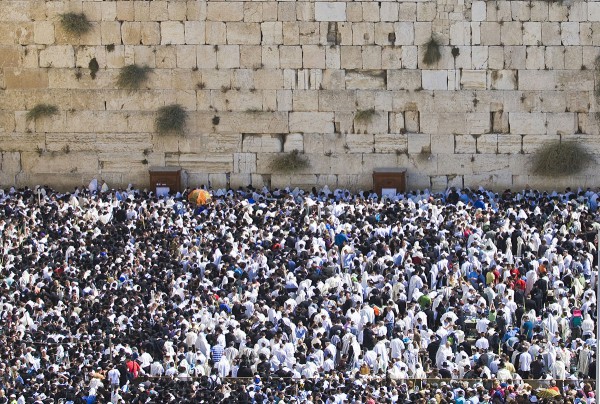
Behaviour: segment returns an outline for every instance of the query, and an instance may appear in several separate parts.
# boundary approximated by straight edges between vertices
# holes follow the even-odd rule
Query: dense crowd
[[[61,194],[46,187],[4,190],[0,195],[0,335],[0,403],[237,403],[476,403],[534,402],[559,398],[563,403],[595,403],[593,386],[585,381],[595,378],[597,253],[598,195],[589,189],[559,193],[447,189],[444,193],[412,192],[381,200],[373,191],[353,194],[346,190],[252,189],[212,191],[212,201],[200,207],[187,202],[188,192],[159,198],[149,191],[89,188]]]

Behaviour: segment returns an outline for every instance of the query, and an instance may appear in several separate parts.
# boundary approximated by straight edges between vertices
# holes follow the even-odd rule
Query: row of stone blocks
[[[30,22],[2,22],[0,44],[39,45],[64,44],[89,45],[224,45],[228,44],[247,45],[390,45],[397,46],[426,44],[433,36],[442,44],[457,45],[506,45],[510,46],[542,44],[556,46],[598,45],[600,39],[598,29],[600,22],[584,21],[552,22],[530,21],[449,21],[446,25],[431,21],[373,22],[356,22],[338,21],[288,22],[278,21],[256,22],[188,21],[140,22],[103,21],[91,23],[91,31],[79,37],[67,33],[58,22],[50,20]]]
[[[390,155],[383,159],[378,155],[364,155],[360,171],[349,165],[355,162],[343,163],[345,156],[331,156],[326,158],[334,168],[322,173],[322,164],[313,171],[309,170],[293,173],[281,173],[269,171],[236,173],[219,169],[210,172],[204,167],[169,157],[168,163],[181,165],[183,172],[184,185],[196,187],[203,184],[216,188],[228,186],[233,187],[252,185],[259,188],[265,185],[274,187],[297,186],[308,188],[325,185],[353,189],[370,189],[372,185],[372,169],[383,167],[403,167],[407,169],[407,181],[409,189],[431,188],[441,190],[449,186],[487,187],[498,190],[526,185],[548,189],[558,189],[568,186],[599,186],[600,182],[593,168],[575,176],[551,178],[532,175],[529,155],[484,155],[465,155],[456,159],[442,158],[438,155],[422,156]],[[45,184],[50,184],[60,189],[71,189],[75,186],[85,186],[93,177],[105,179],[111,187],[117,188],[133,184],[138,187],[147,187],[149,165],[140,163],[134,164],[99,162],[97,157],[76,153],[66,158],[58,153],[37,154],[4,152],[0,154],[0,187]],[[84,159],[78,166],[72,162],[75,158]],[[50,162],[46,169],[31,169]],[[57,160],[61,162],[52,164]]]
[[[87,68],[91,58],[96,59],[101,73],[110,78],[119,73],[105,70],[119,68],[129,64],[145,65],[154,69],[168,69],[178,74],[177,69],[228,70],[281,70],[274,74],[283,75],[285,70],[305,70],[309,69],[332,70],[505,70],[571,70],[570,74],[577,74],[581,70],[594,70],[599,53],[597,46],[439,46],[440,59],[428,65],[423,61],[428,46],[381,46],[377,45],[365,46],[275,45],[271,46],[249,45],[180,45],[175,47],[163,46],[119,45],[109,49],[103,46],[76,47],[68,45],[22,47],[0,46],[0,66],[12,73],[16,70],[44,76],[66,74],[37,68]],[[224,72],[205,72],[223,76]],[[74,89],[79,86],[73,82]]]
[[[62,168],[66,173],[74,168],[85,169],[89,166],[96,170],[100,162],[106,166],[102,168],[119,167],[126,169],[146,163],[153,165],[171,164],[201,168],[207,172],[268,173],[271,160],[279,154],[297,150],[304,153],[311,163],[307,172],[339,173],[345,169],[360,172],[370,172],[374,164],[386,163],[393,166],[407,158],[418,158],[428,162],[431,173],[460,173],[455,164],[472,166],[486,172],[485,160],[480,168],[467,163],[475,156],[494,158],[496,167],[500,161],[534,153],[547,142],[572,140],[585,144],[589,152],[600,156],[600,138],[592,135],[528,135],[492,134],[477,135],[391,134],[370,135],[354,134],[317,134],[260,135],[246,134],[238,135],[208,134],[193,136],[162,136],[145,133],[102,135],[85,133],[34,134],[14,133],[0,137],[0,150],[7,155],[27,157],[28,163],[21,162],[21,168],[36,172],[59,172]]]
[[[509,112],[501,111],[475,112],[441,112],[409,110],[392,112],[370,109],[353,112],[265,112],[261,111],[237,112],[189,112],[185,131],[191,135],[202,133],[214,133],[218,135],[263,134],[270,136],[311,133],[334,134],[359,133],[366,138],[388,133],[428,133],[436,135],[470,135],[475,136],[492,133],[500,133],[512,135],[569,135],[575,133],[598,134],[598,121],[596,113],[556,112]],[[52,116],[29,121],[25,110],[15,113],[7,112],[0,113],[0,128],[5,136],[13,131],[56,134],[65,133],[88,133],[111,137],[122,134],[151,133],[155,131],[154,125],[156,116],[155,112],[107,111],[64,111]]]
[[[445,13],[452,19],[459,17],[476,21],[600,21],[600,4],[591,1],[551,2],[541,0],[533,1],[508,1],[496,2],[474,1],[471,4],[457,1],[445,1],[442,5],[435,1],[315,1],[183,1],[178,0],[164,1],[64,1],[38,2],[6,0],[0,3],[0,21],[10,21],[26,22],[53,18],[64,12],[84,12],[91,21],[215,21],[232,22],[243,21],[250,22],[273,21],[347,21],[354,22],[365,21],[369,22],[388,21],[431,21]]]

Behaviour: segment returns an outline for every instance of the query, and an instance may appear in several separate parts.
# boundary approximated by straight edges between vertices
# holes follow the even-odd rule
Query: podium
[[[376,193],[381,196],[393,196],[397,193],[402,193],[406,191],[406,169],[398,168],[376,168],[373,172],[373,188]]]
[[[181,191],[181,167],[152,167],[149,169],[150,181],[150,188],[155,192],[157,196],[162,196]]]

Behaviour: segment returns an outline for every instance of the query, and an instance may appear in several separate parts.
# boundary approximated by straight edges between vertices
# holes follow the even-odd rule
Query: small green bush
[[[131,91],[140,89],[140,88],[147,80],[150,72],[150,68],[146,66],[139,66],[135,64],[123,66],[120,71],[117,80],[116,84],[118,88],[123,89],[127,89]]]
[[[590,164],[594,162],[593,156],[582,146],[578,143],[573,141],[557,141],[545,145],[533,154],[533,173],[537,175],[546,176],[565,176],[577,174],[583,170]]]
[[[58,114],[58,109],[56,106],[48,104],[38,104],[26,113],[26,122],[34,121],[39,118],[47,117],[52,116]]]
[[[187,117],[187,112],[178,104],[174,104],[159,108],[155,123],[156,131],[161,134],[171,133],[182,134],[184,133]]]
[[[292,172],[300,170],[309,167],[310,164],[308,158],[302,154],[299,150],[293,150],[292,152],[278,155],[274,159],[271,163],[270,167],[273,171],[284,172]]]
[[[372,121],[373,118],[377,113],[374,108],[369,109],[365,110],[360,110],[355,113],[355,117],[354,117],[356,122],[368,123]]]
[[[83,35],[90,31],[92,27],[91,23],[87,19],[86,15],[83,13],[78,13],[69,12],[60,15],[60,21],[61,25],[65,31],[71,34],[76,35]]]
[[[426,47],[425,53],[422,60],[425,65],[430,66],[436,63],[441,59],[440,46],[439,42],[436,38],[432,36],[430,40],[427,42]]]

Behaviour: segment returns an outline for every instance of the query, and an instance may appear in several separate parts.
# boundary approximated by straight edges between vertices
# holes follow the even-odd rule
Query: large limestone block
[[[320,133],[303,133],[304,145],[304,151],[309,154],[315,154],[322,155],[326,151],[325,148],[330,146],[330,142],[326,139],[324,134]]]
[[[121,32],[122,40],[123,44],[128,45],[139,45],[141,42],[141,22],[123,22],[121,26]]]
[[[53,44],[55,40],[54,25],[51,21],[36,21],[34,24],[34,40],[36,44],[47,44],[45,45]]]
[[[555,90],[557,83],[557,72],[549,70],[538,71],[522,70],[519,73],[519,90],[529,91],[530,90]]]
[[[245,153],[275,153],[283,151],[283,137],[276,135],[244,135],[242,143],[242,151]]]
[[[315,21],[346,21],[346,2],[321,2],[317,1],[315,4]]]
[[[340,52],[341,67],[345,69],[362,69],[362,51],[360,46],[342,46]]]
[[[212,21],[220,21],[224,22],[233,21],[242,21],[244,17],[244,3],[235,1],[229,2],[207,2],[207,20]]]
[[[21,171],[21,152],[2,152],[0,155],[0,170],[4,175],[9,174],[15,175]]]
[[[49,47],[40,51],[39,55],[40,59],[40,67],[52,67],[61,68],[74,67],[75,63],[75,57],[74,50],[73,46],[65,45],[58,45]]]
[[[593,21],[595,22],[600,21],[600,2],[589,2],[587,5],[587,17],[588,21]]]
[[[474,1],[471,6],[471,20],[474,21],[486,21],[487,15],[487,11],[486,2],[484,1]]]
[[[405,123],[404,114],[403,112],[389,112],[389,133],[401,133],[406,131],[406,127]]]
[[[457,154],[475,154],[477,151],[476,142],[477,144],[477,137],[470,135],[455,135],[454,138],[455,147],[454,152]]]
[[[303,67],[306,69],[325,69],[325,48],[314,45],[306,45],[302,47],[303,51]]]
[[[580,45],[580,39],[579,22],[561,22],[561,38],[562,44],[567,46],[572,45]]]
[[[231,172],[233,168],[233,157],[231,153],[182,153],[177,156],[177,163],[183,168],[189,171],[201,171],[211,173],[224,173]]]
[[[240,68],[240,62],[239,45],[224,45],[219,47],[217,54],[217,64],[219,68],[228,69]]]
[[[333,112],[291,112],[289,115],[289,129],[291,132],[314,133],[334,133]]]
[[[368,134],[344,134],[345,142],[343,146],[343,151],[349,153],[374,153],[374,135]]]
[[[48,75],[47,71],[38,69],[30,69],[4,68],[4,84],[7,89],[23,89],[48,88]]]
[[[498,151],[498,135],[494,133],[489,134],[482,134],[477,136],[476,143],[477,148],[476,151],[479,154],[496,154]]]
[[[187,9],[186,2],[174,2],[172,1],[168,3],[168,18],[171,20],[182,21],[186,19]]]
[[[523,113],[511,112],[509,115],[509,121],[512,134],[535,135],[546,134],[546,113]]]
[[[473,154],[456,154],[450,158],[447,158],[447,156],[441,156],[437,160],[437,174],[442,175],[446,175],[451,176],[458,175],[473,174],[473,162],[474,158]]]
[[[95,153],[75,152],[44,152],[40,153],[34,152],[23,152],[21,155],[21,164],[23,172],[32,173],[57,173],[55,174],[73,173],[80,171],[88,172],[96,170],[98,166],[98,158]]]
[[[431,134],[431,153],[436,154],[454,154],[455,150],[455,136],[448,134]]]
[[[299,152],[304,152],[304,134],[296,133],[285,134],[283,145],[283,152],[290,152],[296,150],[301,151]]]
[[[594,75],[597,74],[592,71],[583,71],[566,70],[557,72],[557,78],[556,78],[558,89],[565,91],[570,91],[573,93],[579,91],[585,91],[594,88]]]
[[[0,150],[7,152],[31,151],[32,152],[38,150],[43,150],[45,146],[45,136],[42,134],[22,132],[16,132],[4,133],[4,131],[0,137]]]
[[[166,45],[185,44],[185,27],[183,23],[178,21],[164,21],[160,23],[161,33],[161,44]]]
[[[418,154],[431,154],[431,138],[430,134],[424,133],[408,133],[408,151],[409,155]]]
[[[121,44],[121,23],[117,21],[103,21],[100,23],[101,35],[101,40],[103,45],[116,44]]]
[[[576,132],[577,126],[577,117],[575,113],[553,113],[547,115],[548,123],[548,127],[547,131],[548,135],[570,135]]]
[[[387,90],[407,90],[414,91],[422,86],[422,82],[421,71],[417,70],[408,70],[404,69],[400,70],[392,69],[394,70],[387,70]]]
[[[249,173],[238,174],[232,173],[229,178],[229,187],[233,189],[236,189],[240,187],[246,187],[252,184],[252,175]]]
[[[465,174],[463,178],[464,186],[474,188],[480,186],[485,187],[483,188],[499,191],[512,187],[512,177],[510,173],[498,172],[499,173],[481,174]]]
[[[560,141],[560,136],[556,135],[548,135],[544,134],[542,135],[527,135],[523,136],[523,153],[528,154],[534,153],[544,146],[550,142]]]
[[[319,111],[354,111],[356,107],[355,105],[356,101],[356,95],[355,91],[347,90],[326,90],[318,92],[319,101]]]
[[[293,90],[293,111],[314,111],[318,109],[318,94],[316,91],[304,90]]]
[[[72,151],[76,152],[87,151],[96,151],[97,147],[97,137],[95,133],[46,133],[46,150],[52,152],[58,152],[68,148]]]
[[[234,153],[233,157],[234,159],[234,173],[242,173],[247,174],[256,172],[256,153]]]
[[[486,89],[487,83],[487,75],[485,70],[462,70],[460,80],[461,85],[463,89],[470,89],[481,90]]]
[[[426,90],[448,90],[448,72],[445,70],[422,70],[422,88]]]
[[[496,90],[515,90],[517,87],[517,70],[493,70],[489,72],[489,84],[491,89]]]
[[[288,114],[280,112],[233,112],[231,113],[217,113],[220,117],[220,123],[215,128],[217,132],[222,133],[288,133]]]
[[[382,70],[348,70],[345,77],[346,87],[348,89],[385,89],[386,72]]]
[[[522,136],[518,134],[498,134],[498,153],[503,154],[516,154],[522,152]]]
[[[195,45],[204,44],[206,40],[205,32],[206,26],[205,22],[201,21],[185,21],[184,25],[185,35],[185,44]]]
[[[0,68],[11,68],[20,67],[20,62],[21,56],[19,50],[12,47],[4,46],[0,48]],[[36,65],[32,67],[37,67]]]
[[[374,111],[374,113],[371,113],[372,110],[365,110],[356,112],[354,119],[354,133],[384,133],[388,132],[388,114],[384,111]],[[365,113],[367,114],[365,118],[361,118],[361,112]]]
[[[141,40],[143,45],[159,45],[161,38],[161,25],[157,22],[142,22],[141,25]]]
[[[230,44],[246,44],[244,45],[260,44],[261,40],[261,29],[260,24],[256,23],[235,22],[231,22],[227,24],[227,43]]]

